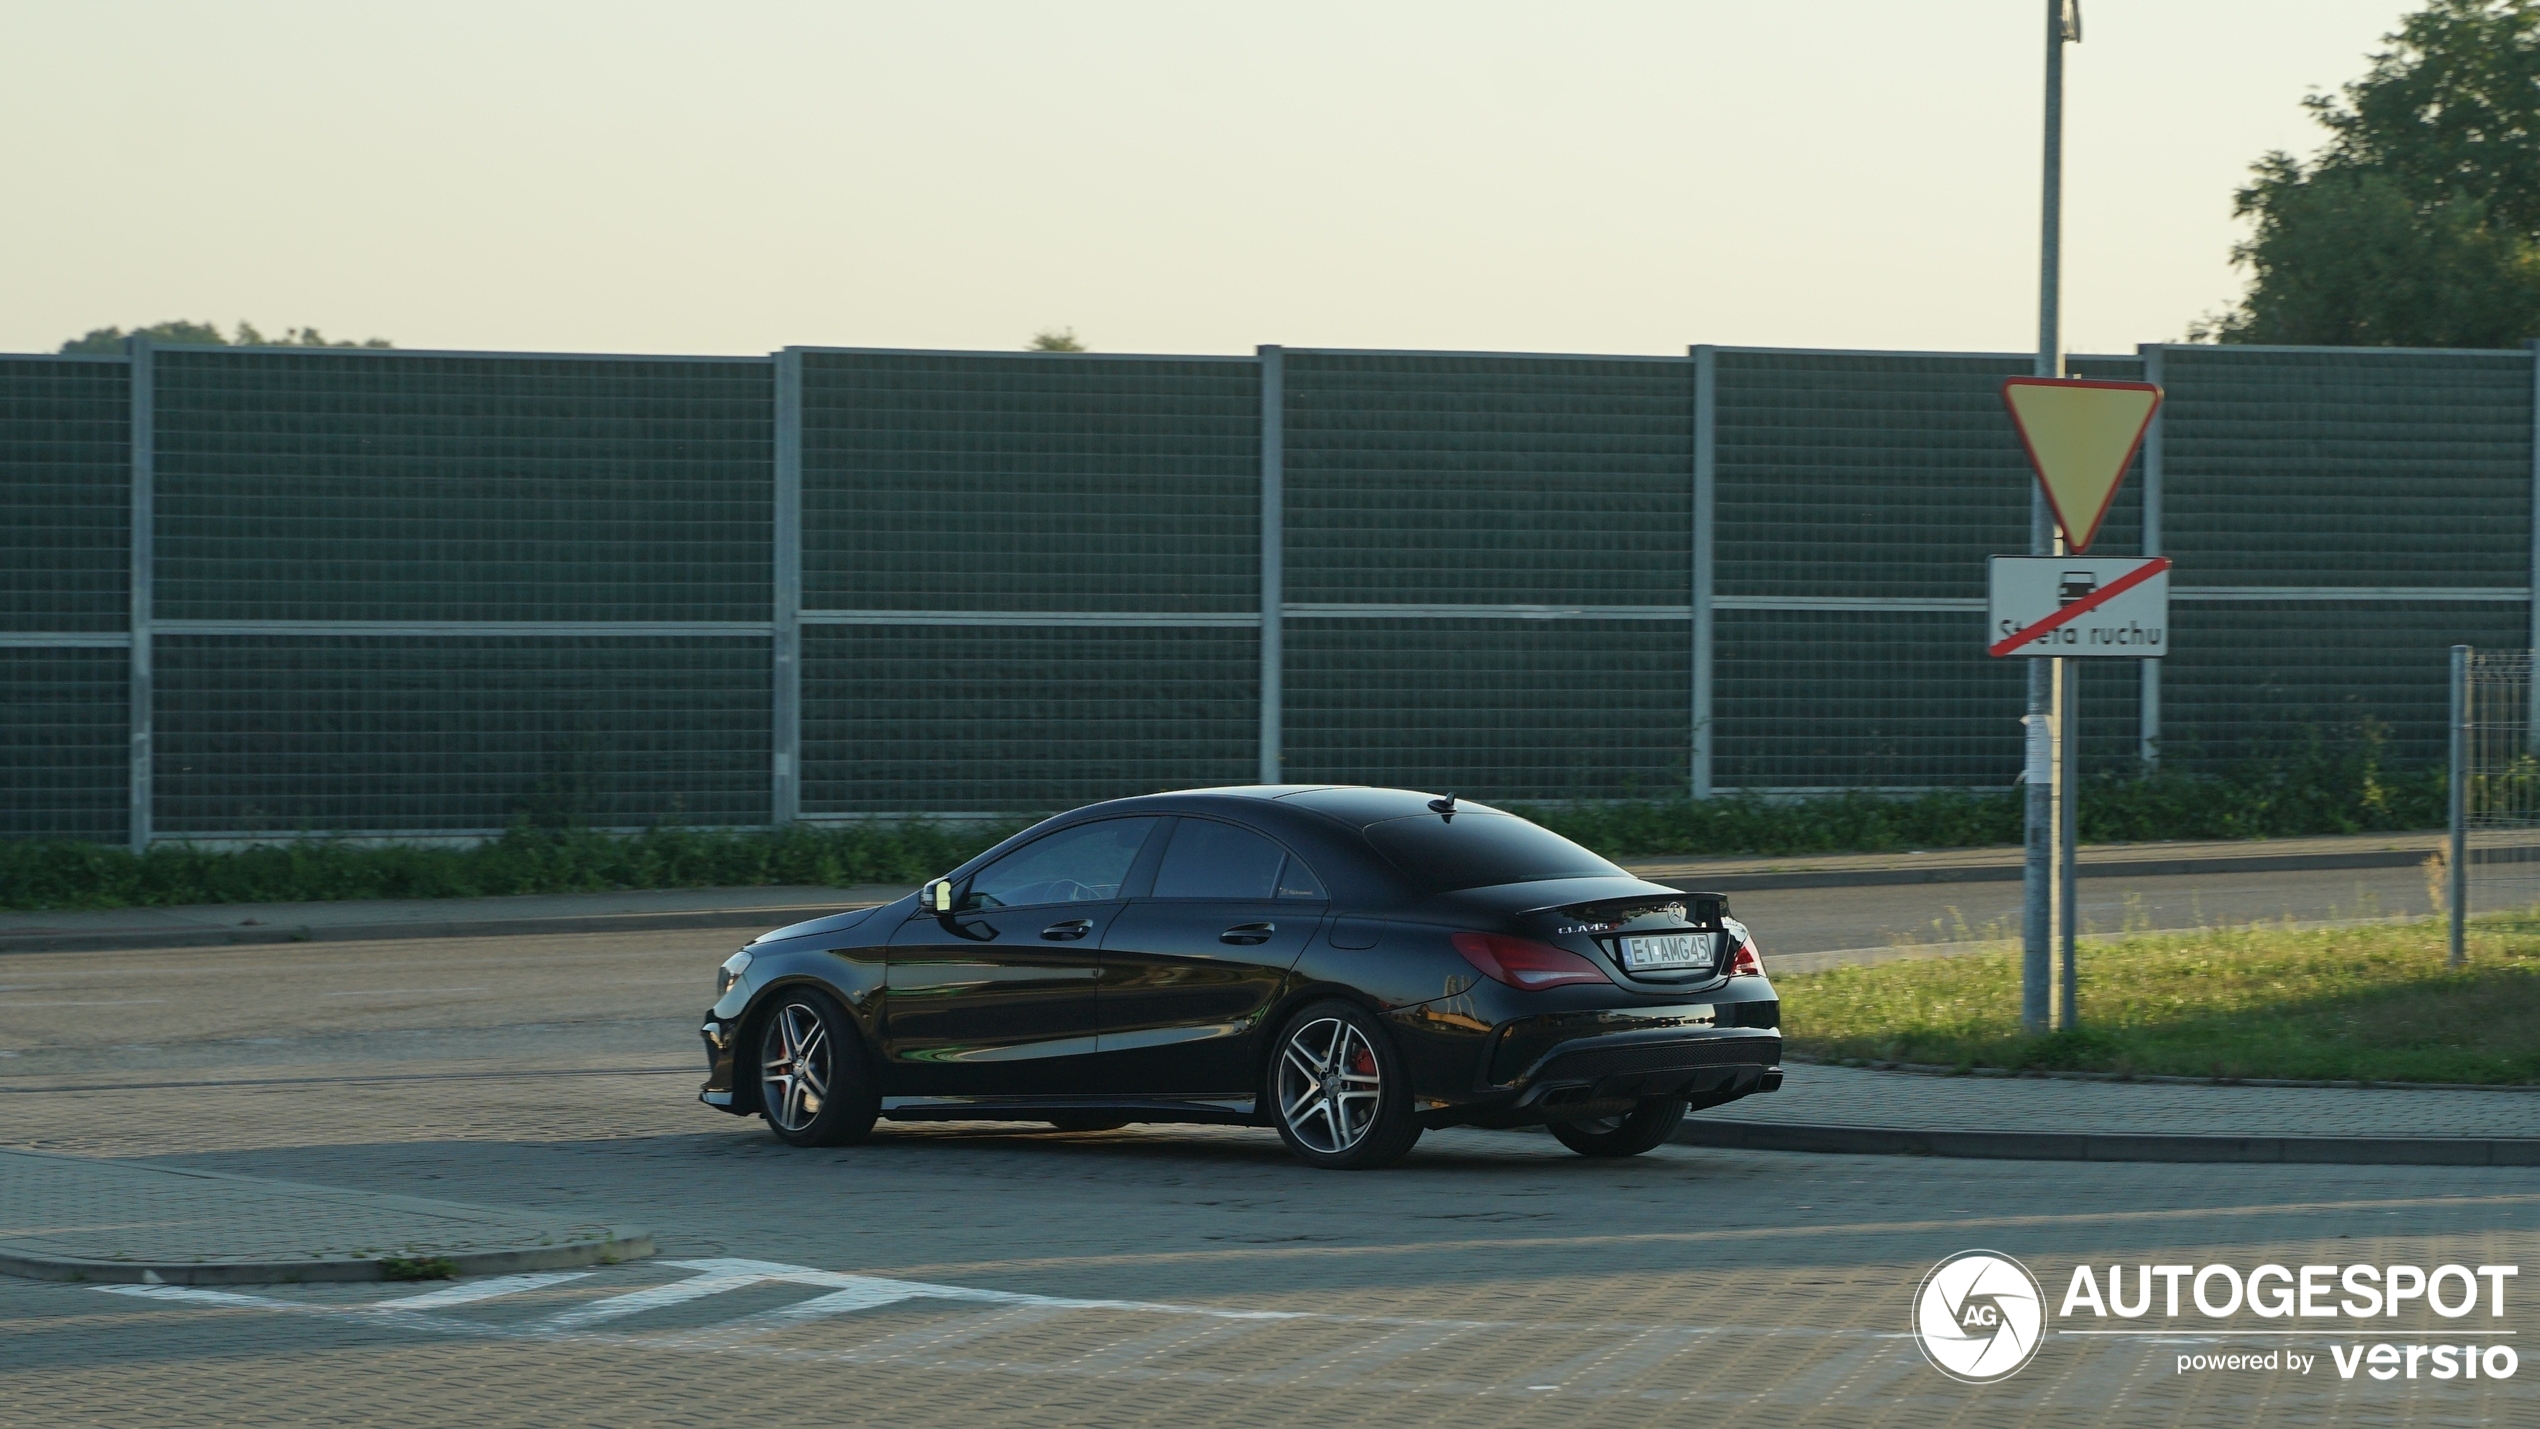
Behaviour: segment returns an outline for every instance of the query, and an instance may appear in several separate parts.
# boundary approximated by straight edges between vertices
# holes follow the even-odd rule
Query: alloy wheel
[[[769,1019],[762,1043],[762,1107],[769,1120],[781,1131],[801,1133],[818,1117],[829,1096],[832,1068],[830,1031],[818,1010],[798,1001],[781,1006]]]
[[[1336,1016],[1312,1020],[1292,1031],[1282,1050],[1277,1089],[1282,1119],[1297,1141],[1316,1152],[1336,1156],[1363,1141],[1378,1117],[1383,1091],[1379,1060],[1364,1032]]]

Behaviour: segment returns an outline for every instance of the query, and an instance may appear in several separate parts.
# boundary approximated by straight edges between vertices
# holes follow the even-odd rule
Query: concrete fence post
[[[128,824],[129,848],[137,855],[147,851],[154,834],[154,790],[155,692],[154,659],[155,358],[151,338],[138,333],[129,338],[129,626],[128,721],[129,735]]]
[[[1284,347],[1274,344],[1257,347],[1260,370],[1260,572],[1258,781],[1263,784],[1283,783],[1284,485]]]
[[[1715,532],[1717,428],[1717,351],[1715,345],[1703,344],[1690,348],[1694,364],[1694,415],[1691,507],[1690,632],[1691,653],[1689,793],[1696,800],[1709,800],[1714,794],[1714,701],[1716,557]]]
[[[771,823],[780,826],[798,821],[801,807],[801,612],[803,604],[802,557],[802,353],[790,348],[774,354],[774,432],[771,613]]]

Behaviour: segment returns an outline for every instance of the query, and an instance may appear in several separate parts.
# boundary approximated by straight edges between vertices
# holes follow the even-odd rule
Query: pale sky
[[[406,4],[0,0],[1,351],[46,351],[85,329],[178,317],[388,337],[405,347],[746,354],[796,344],[1013,349],[1043,326],[1071,326],[1097,351],[1226,353],[1260,344],[1679,354],[1688,343],[2022,351],[2034,343],[2043,7],[2039,0],[1687,0],[1598,3],[1159,3],[649,4],[564,0]],[[2351,80],[2408,6],[2395,0],[2085,0],[2086,42],[2069,51],[2066,334],[2077,352],[2171,339],[2237,294],[2229,195],[2264,150],[2318,146],[2302,95]]]

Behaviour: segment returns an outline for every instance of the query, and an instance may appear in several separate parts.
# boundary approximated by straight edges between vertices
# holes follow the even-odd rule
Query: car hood
[[[916,895],[912,894],[894,903],[856,909],[800,922],[765,932],[752,940],[753,945],[796,938],[840,933],[854,928],[886,908],[913,907]]]

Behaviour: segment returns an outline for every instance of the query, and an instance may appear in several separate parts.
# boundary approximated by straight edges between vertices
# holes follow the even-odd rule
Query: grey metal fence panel
[[[1250,783],[1256,763],[1256,632],[1245,628],[1135,625],[827,625],[804,630],[804,807],[809,814],[1044,813],[1095,800],[1173,788]]]
[[[158,824],[164,837],[472,831],[499,830],[515,822],[637,828],[663,822],[749,826],[768,822],[769,685],[766,640],[662,636],[159,635]]]
[[[123,648],[0,647],[0,838],[69,838],[119,844],[126,837],[127,705],[128,658]]]
[[[118,633],[126,628],[128,599],[129,444],[129,367],[116,359],[0,358],[0,631]]]
[[[68,837],[120,843],[126,833],[127,657],[124,645],[129,603],[129,366],[119,359],[0,358],[0,837]]]
[[[1291,780],[1410,785],[1486,799],[1543,800],[1683,797],[1689,753],[1689,643],[1684,621],[1432,617],[1391,619],[1296,619],[1287,625],[1288,769]]]
[[[486,830],[523,818],[624,826],[674,820],[713,824],[767,822],[773,391],[767,360],[159,348],[153,356],[154,828],[160,836]]]
[[[803,364],[804,601],[815,611],[1249,612],[1257,608],[1258,374],[1253,359],[1134,359],[1069,355],[922,354],[805,350]]]
[[[1191,784],[1245,782],[1257,764],[1260,376],[1255,359],[801,351],[803,540],[802,809],[808,815],[939,812],[1016,813]]]
[[[1692,367],[1687,360],[1287,350],[1285,443],[1288,600],[1300,604],[1520,604],[1618,606],[1685,605],[1689,588]]]
[[[2193,770],[2277,755],[2288,737],[2351,739],[2384,730],[2393,761],[2439,763],[2446,747],[2443,660],[2451,643],[2520,646],[2526,640],[2532,505],[2532,360],[2528,352],[2446,353],[2366,349],[2296,350],[2175,345],[2165,348],[2164,551],[2178,563],[2172,579],[2175,644],[2163,677],[2163,759]]]
[[[2174,645],[2163,676],[2164,762],[2193,770],[2280,759],[2314,737],[2342,746],[2372,738],[2391,767],[2423,767],[2444,762],[2448,741],[2447,660],[2451,644],[2520,649],[2525,635],[2525,609],[2513,602],[2264,601],[2184,602],[2172,597]]]
[[[770,574],[772,375],[767,361],[635,360],[158,348],[156,355],[158,620],[766,621]]]
[[[1299,780],[1401,781],[1489,798],[1551,799],[1679,796],[1688,784],[1693,363],[1679,359],[1287,350],[1285,360],[1286,777]]]

